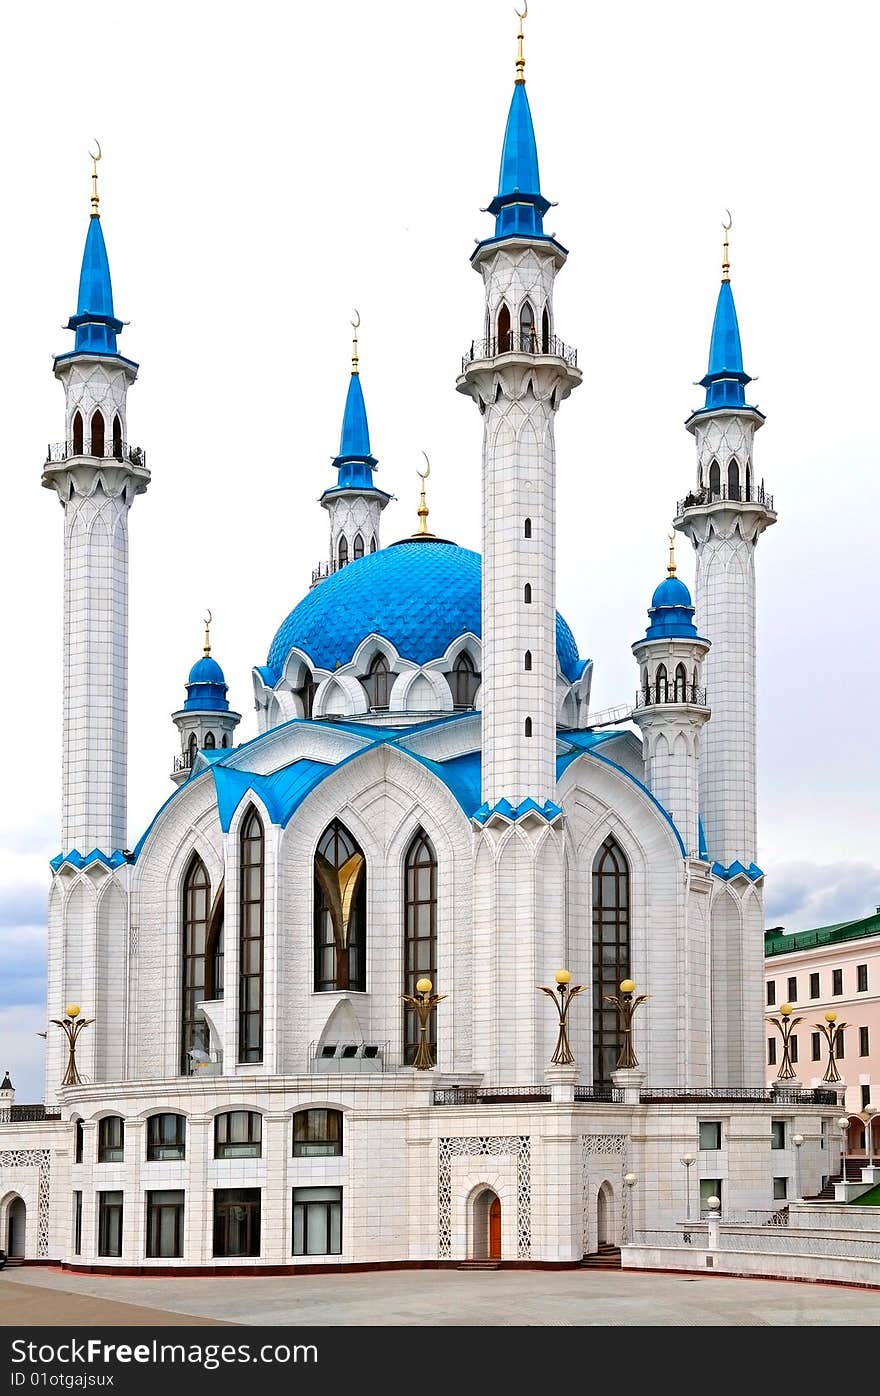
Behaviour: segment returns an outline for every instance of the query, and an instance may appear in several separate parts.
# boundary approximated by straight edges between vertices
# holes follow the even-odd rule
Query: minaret
[[[700,762],[700,804],[709,859],[726,867],[737,861],[749,868],[756,859],[756,626],[754,551],[764,529],[776,522],[773,501],[755,477],[754,436],[765,420],[763,414],[745,402],[745,387],[752,379],[744,372],[739,330],[729,276],[728,223],[725,228],[722,277],[711,338],[708,370],[700,385],[706,389],[705,406],[692,414],[685,426],[695,436],[697,448],[697,490],[679,503],[675,526],[690,538],[696,552],[696,623],[699,633],[709,637],[713,645],[704,665],[712,715],[703,740]]]
[[[175,759],[171,778],[175,784],[181,784],[189,777],[198,751],[212,751],[231,748],[234,731],[241,719],[241,715],[231,710],[227,697],[228,686],[221,668],[211,654],[210,627],[213,615],[208,610],[205,620],[203,655],[191,668],[186,685],[187,697],[182,709],[171,715],[180,735],[180,753]]]
[[[338,470],[337,484],[325,490],[319,501],[330,515],[330,561],[313,570],[312,585],[348,563],[379,549],[380,515],[392,496],[376,487],[373,481],[373,472],[378,463],[371,453],[368,424],[359,370],[357,331],[361,324],[357,311],[353,326],[352,368],[344,412],[339,452],[332,465]]]
[[[482,705],[482,795],[490,809],[503,799],[515,807],[528,798],[541,805],[554,798],[556,725],[555,488],[554,417],[560,403],[581,380],[575,353],[556,336],[552,297],[555,277],[567,258],[567,250],[543,230],[543,216],[551,205],[540,191],[537,150],[526,89],[520,24],[516,79],[505,132],[498,191],[487,210],[495,215],[495,233],[477,245],[470,262],[483,277],[485,293],[484,338],[472,343],[455,386],[475,400],[483,418]]]
[[[117,337],[124,325],[114,314],[110,272],[100,219],[97,186],[99,150],[93,164],[91,214],[82,263],[77,310],[67,324],[76,334],[74,351],[55,357],[54,372],[65,388],[65,440],[49,447],[41,484],[56,491],[64,511],[64,594],[62,852],[112,852],[126,845],[128,552],[127,517],[135,496],[145,491],[150,480],[142,450],[129,445],[126,424],[126,391],[137,375],[138,365],[118,354]]]
[[[711,714],[702,680],[703,664],[711,643],[697,634],[689,590],[675,574],[674,533],[670,538],[668,575],[654,592],[649,612],[650,622],[644,638],[631,646],[640,670],[640,683],[633,719],[643,733],[647,786],[676,824],[690,856],[699,856],[699,799],[698,766],[701,730]]]
[[[0,1112],[11,1110],[15,1097],[15,1091],[8,1070],[6,1070],[0,1084]]]

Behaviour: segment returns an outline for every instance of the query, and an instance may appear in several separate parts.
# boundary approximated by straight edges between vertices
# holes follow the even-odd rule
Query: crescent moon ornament
[[[726,222],[722,221],[722,228],[725,232],[729,232],[732,227],[732,216],[729,209],[725,209],[727,220]]]
[[[100,143],[95,137],[94,139],[94,143],[97,148],[97,154],[95,154],[89,149],[89,156],[96,165],[101,160],[102,156],[102,151]]]
[[[350,322],[354,330],[360,329],[361,322],[361,318],[357,309],[356,308],[354,313],[356,318]]]
[[[524,0],[524,10],[521,12],[515,9],[515,12],[520,20],[523,21],[527,17],[528,13],[528,5],[527,0]]]
[[[423,481],[429,477],[431,468],[428,456],[426,452],[422,451],[422,453],[426,461],[426,470],[423,472],[417,469],[417,473]]]
[[[204,622],[207,628],[211,624],[213,619],[211,610],[207,610],[206,614],[204,618]]]

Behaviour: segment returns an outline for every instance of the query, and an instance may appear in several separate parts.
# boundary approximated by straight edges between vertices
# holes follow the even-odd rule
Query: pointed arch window
[[[387,710],[390,702],[390,672],[387,660],[383,653],[377,653],[370,664],[363,684],[370,708],[377,710]]]
[[[524,672],[532,672],[532,654],[530,650],[526,650],[524,657]]]
[[[181,1074],[190,1074],[193,1070],[192,1050],[208,1051],[208,1025],[204,1019],[196,1016],[196,1010],[205,997],[205,952],[210,893],[210,884],[206,868],[200,856],[194,853],[188,865],[183,884],[182,911],[183,934],[182,949]]]
[[[375,536],[373,536],[370,541],[370,545],[369,550],[371,554],[375,553],[377,550],[377,541]]]
[[[744,496],[746,501],[751,501],[752,497],[752,473],[750,461],[747,461],[745,471],[745,492]]]
[[[105,448],[105,424],[103,415],[100,409],[96,409],[92,414],[90,426],[91,442],[91,455],[98,457],[103,457]]]
[[[525,718],[524,725],[524,736],[530,739],[533,735],[533,723],[532,718],[529,716]]]
[[[598,850],[592,868],[593,1011],[593,1084],[608,1084],[616,1065],[621,1045],[617,1014],[613,1006],[605,1002],[605,995],[616,995],[619,983],[630,975],[630,873],[626,857],[615,839],[609,836]]]
[[[226,749],[229,745],[229,737],[227,733],[223,733],[221,740],[221,748]]]
[[[470,655],[467,651],[462,651],[457,658],[453,667],[453,700],[455,709],[469,709],[474,707],[476,695],[480,680],[480,676]]]
[[[709,490],[711,498],[719,498],[721,491],[720,468],[717,460],[713,458],[710,465],[709,474]]]
[[[694,699],[696,702],[696,697],[699,685],[699,673],[698,668],[695,664],[692,674],[692,682],[694,694]]]
[[[78,455],[83,454],[84,445],[83,418],[78,408],[73,417],[72,424],[72,446],[73,454]]]
[[[263,824],[257,811],[252,806],[242,821],[239,837],[240,869],[239,902],[239,1030],[238,1063],[257,1063],[263,1061],[263,967],[264,943],[265,842]]]
[[[115,459],[121,460],[122,456],[122,429],[121,422],[118,412],[114,416],[112,431],[112,440],[113,448],[112,453]]]
[[[523,598],[525,604],[532,604],[532,588],[530,583],[526,583],[524,587]]]
[[[314,860],[314,887],[315,909],[314,933],[315,953],[315,990],[321,993],[342,990],[365,991],[366,863],[364,855],[351,834],[338,820],[333,820],[319,841]]]
[[[338,542],[338,567],[341,568],[348,564],[349,558],[349,551],[347,538],[343,535]]]
[[[650,703],[650,685],[647,667],[642,670],[642,686],[645,703]]]
[[[506,303],[502,303],[498,314],[497,325],[497,347],[499,353],[509,352],[512,348],[511,321],[510,311]]]
[[[317,684],[311,671],[307,671],[306,676],[301,687],[295,691],[303,704],[303,716],[308,719],[312,719],[315,694],[317,690]]]
[[[205,736],[204,743],[204,750],[214,750],[216,746],[216,741],[214,733],[209,731]]]
[[[358,560],[364,556],[365,549],[363,537],[359,531],[355,537],[353,545],[353,559]]]
[[[732,500],[740,500],[740,476],[739,465],[736,458],[732,458],[728,465],[728,498]]]
[[[530,540],[532,537],[532,519],[527,517],[524,521],[524,526],[523,535],[525,539]]]
[[[526,299],[523,303],[520,312],[520,349],[527,352],[536,353],[538,349],[538,344],[534,311],[530,301]]]
[[[550,352],[550,317],[548,308],[545,305],[542,315],[542,350],[545,354]]]
[[[405,858],[404,954],[403,975],[405,993],[414,994],[417,981],[424,976],[436,984],[437,958],[437,860],[433,843],[421,827],[414,836]],[[419,1035],[418,1021],[413,1009],[404,1007],[404,1064],[411,1064],[415,1058]],[[432,1014],[428,1029],[429,1043],[436,1047],[436,1014]]]
[[[664,703],[668,701],[668,676],[666,666],[662,663],[657,666],[655,681],[656,689],[655,702]]]
[[[684,663],[680,662],[676,667],[675,674],[675,698],[676,702],[682,702],[686,701],[687,693],[687,672]]]
[[[198,749],[198,743],[196,735],[193,731],[189,736],[187,749],[189,769],[194,766]]]

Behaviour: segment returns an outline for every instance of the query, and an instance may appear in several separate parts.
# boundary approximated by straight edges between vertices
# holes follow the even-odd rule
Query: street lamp
[[[868,1166],[873,1168],[873,1137],[872,1130],[873,1120],[880,1108],[871,1104],[866,1104],[863,1108],[862,1114],[867,1117],[865,1124],[866,1146],[866,1153],[868,1156]]]
[[[791,1057],[791,1038],[794,1028],[803,1020],[799,1017],[792,1019],[793,1005],[789,1003],[785,1003],[780,1006],[778,1018],[768,1014],[768,1021],[775,1026],[782,1039],[782,1057],[776,1080],[792,1080],[797,1076]]]
[[[685,1167],[686,1187],[686,1220],[691,1221],[690,1181],[690,1169],[696,1160],[694,1154],[687,1153],[680,1158],[680,1163]]]
[[[414,1068],[418,1070],[431,1069],[435,1064],[432,1047],[428,1039],[428,1028],[431,1015],[436,1006],[446,996],[432,993],[432,981],[425,976],[416,982],[416,995],[401,995],[402,1000],[416,1012],[419,1028],[419,1040],[413,1063]]]
[[[632,1198],[632,1190],[638,1182],[638,1177],[633,1173],[629,1172],[623,1175],[623,1182],[627,1191],[624,1195],[624,1225],[623,1229],[624,1233],[623,1239],[625,1244],[629,1243],[631,1229],[629,1215],[631,1203],[627,1200]]]
[[[543,986],[538,986],[539,990],[550,997],[556,1008],[559,1020],[559,1030],[555,1050],[551,1059],[552,1063],[559,1066],[568,1066],[573,1064],[575,1059],[571,1051],[567,1033],[567,1014],[573,998],[585,991],[586,986],[577,984],[570,986],[571,974],[566,968],[555,972],[556,990]]]
[[[82,1081],[77,1068],[75,1056],[76,1042],[81,1032],[95,1020],[83,1019],[79,1017],[81,1011],[78,1004],[68,1004],[65,1009],[65,1016],[61,1019],[51,1020],[53,1024],[62,1029],[67,1037],[68,1045],[68,1059],[66,1071],[61,1083],[62,1086],[79,1085]]]
[[[806,1140],[803,1135],[799,1133],[795,1133],[792,1137],[792,1142],[796,1149],[795,1158],[795,1192],[796,1198],[800,1199],[800,1150]]]
[[[616,1069],[635,1069],[639,1064],[632,1047],[632,1019],[635,1011],[648,997],[647,993],[634,997],[636,988],[635,983],[630,979],[624,979],[619,985],[619,996],[604,996],[605,1001],[613,1005],[617,1010],[621,1039],[621,1047]]]
[[[836,1011],[830,1010],[824,1014],[825,1023],[821,1024],[814,1024],[815,1028],[824,1035],[828,1048],[828,1064],[822,1080],[829,1083],[838,1083],[841,1079],[836,1060],[836,1050],[837,1042],[848,1024],[836,1022]]]
[[[845,1181],[846,1173],[846,1147],[847,1133],[849,1129],[850,1121],[848,1116],[841,1116],[836,1120],[841,1133],[841,1181]]]

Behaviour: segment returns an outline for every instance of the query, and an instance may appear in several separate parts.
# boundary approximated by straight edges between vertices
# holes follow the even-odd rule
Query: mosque
[[[831,1172],[837,1092],[765,1086],[762,870],[756,863],[756,546],[777,516],[754,457],[763,414],[750,405],[726,247],[700,407],[685,424],[696,445],[696,472],[675,508],[675,527],[696,553],[694,599],[670,562],[633,646],[633,703],[614,718],[590,710],[592,668],[556,607],[556,416],[582,377],[554,308],[554,286],[569,251],[542,226],[547,209],[526,87],[522,29],[490,228],[469,257],[483,284],[484,310],[454,382],[482,418],[483,557],[431,532],[423,493],[417,533],[394,542],[380,536],[388,493],[378,485],[355,341],[335,473],[320,499],[329,521],[329,552],[253,672],[257,735],[244,742],[208,632],[177,712],[172,794],[136,842],[126,831],[128,584],[128,511],[151,484],[144,451],[130,444],[126,398],[139,366],[121,352],[95,174],[71,349],[53,360],[65,401],[63,442],[50,448],[41,479],[64,509],[62,849],[50,864],[48,1002],[44,1104],[17,1106],[8,1076],[0,1090],[0,1242],[15,1256],[93,1269],[195,1272],[382,1264],[579,1263],[583,1256],[677,1223],[717,1196],[726,1208],[772,1208],[798,1165],[785,1139],[799,1130],[801,1182],[819,1187]]]

